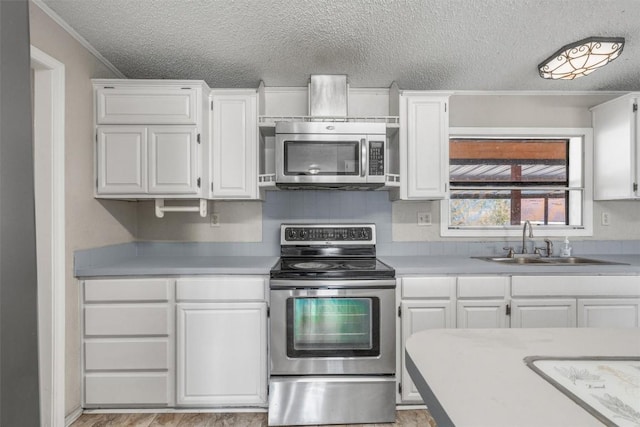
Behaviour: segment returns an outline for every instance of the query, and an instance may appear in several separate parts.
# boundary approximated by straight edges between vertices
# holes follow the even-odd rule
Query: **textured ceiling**
[[[589,90],[640,91],[640,0],[634,0],[299,0],[43,0],[47,5],[129,78],[203,79],[212,87],[256,87],[262,79],[266,86],[305,86],[310,74],[348,74],[351,87],[387,87],[395,80],[402,89],[450,90],[529,90],[582,91]],[[588,76],[572,81],[549,81],[538,77],[536,66],[562,46],[590,36],[615,36],[627,38],[623,54],[608,66]]]

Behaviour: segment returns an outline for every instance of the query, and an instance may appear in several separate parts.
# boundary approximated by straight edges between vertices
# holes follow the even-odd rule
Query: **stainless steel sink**
[[[551,264],[562,265],[617,265],[630,265],[628,264],[594,259],[579,257],[552,257],[548,258],[542,258],[544,262]]]
[[[539,257],[473,257],[473,258],[496,262],[504,264],[547,264]]]
[[[529,265],[611,265],[628,265],[628,264],[581,257],[556,257],[526,256],[520,256],[516,255],[515,257],[472,257],[472,258],[504,264]]]

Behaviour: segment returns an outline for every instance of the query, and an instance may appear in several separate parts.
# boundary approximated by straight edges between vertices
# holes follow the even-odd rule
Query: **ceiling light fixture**
[[[560,49],[544,61],[538,65],[539,74],[542,78],[549,79],[561,79],[570,80],[587,75],[617,58],[622,52],[625,42],[625,38],[591,37],[565,46]]]

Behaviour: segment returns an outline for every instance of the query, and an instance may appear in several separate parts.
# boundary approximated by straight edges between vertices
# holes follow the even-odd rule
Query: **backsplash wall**
[[[163,219],[155,218],[152,202],[139,202],[138,212],[139,218],[138,241],[146,242],[141,247],[150,253],[162,253],[170,248],[161,242],[183,242],[184,249],[187,253],[204,251],[211,255],[277,255],[279,251],[279,229],[281,223],[316,223],[320,222],[337,223],[367,222],[377,224],[377,253],[384,255],[498,254],[507,241],[518,243],[518,238],[444,238],[439,236],[439,201],[412,202],[402,201],[390,202],[386,191],[268,191],[264,202],[214,201],[209,204],[210,212],[219,213],[220,227],[210,227],[209,218],[202,218],[194,213],[167,213]],[[610,213],[611,226],[600,226],[597,220],[594,229],[594,236],[589,238],[571,238],[576,254],[597,253],[640,253],[640,205],[636,202],[596,202],[594,208],[594,218],[600,218],[600,212],[605,210]],[[432,226],[417,226],[417,212],[431,212],[433,221]],[[555,239],[559,247],[561,239]],[[204,246],[197,243],[210,242]]]

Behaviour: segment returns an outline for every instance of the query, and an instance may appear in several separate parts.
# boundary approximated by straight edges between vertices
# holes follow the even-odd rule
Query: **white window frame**
[[[451,127],[449,131],[449,139],[462,138],[533,138],[580,138],[583,142],[582,174],[583,202],[582,210],[583,220],[583,226],[567,225],[533,225],[535,237],[593,236],[593,128],[488,128],[466,127]],[[449,193],[447,198],[441,201],[441,237],[499,237],[522,236],[522,226],[510,226],[486,228],[477,227],[471,228],[450,228],[449,223]],[[447,182],[449,182],[449,174],[447,170]],[[451,192],[450,186],[446,185]]]

